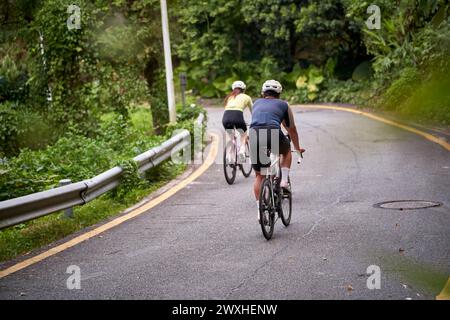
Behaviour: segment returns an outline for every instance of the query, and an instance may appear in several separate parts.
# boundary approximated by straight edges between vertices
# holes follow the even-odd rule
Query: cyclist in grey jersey
[[[261,174],[261,168],[270,166],[270,162],[262,163],[259,152],[261,148],[271,148],[273,153],[279,151],[282,174],[282,179],[279,185],[283,188],[288,188],[288,182],[289,172],[292,161],[292,157],[290,145],[290,141],[280,129],[284,127],[293,143],[295,152],[300,153],[306,151],[300,147],[298,134],[292,111],[287,102],[280,100],[280,95],[282,91],[282,86],[278,81],[272,80],[268,80],[263,84],[262,91],[263,98],[256,101],[253,106],[251,127],[250,134],[250,143],[252,162],[256,177],[253,189],[258,209],[258,220],[259,218],[259,196],[261,183],[264,177]],[[273,136],[278,137],[277,143],[271,140]],[[277,131],[274,135],[273,130]]]

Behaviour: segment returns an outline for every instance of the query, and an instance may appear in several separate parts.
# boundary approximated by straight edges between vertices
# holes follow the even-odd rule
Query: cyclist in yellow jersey
[[[246,88],[245,82],[240,81],[235,81],[232,85],[232,91],[225,99],[225,110],[222,121],[224,127],[229,134],[234,134],[233,129],[237,129],[240,134],[240,144],[239,157],[240,159],[245,158],[245,145],[247,137],[247,126],[244,119],[243,113],[246,108],[249,108],[250,114],[252,111],[252,101],[251,97],[244,93]]]

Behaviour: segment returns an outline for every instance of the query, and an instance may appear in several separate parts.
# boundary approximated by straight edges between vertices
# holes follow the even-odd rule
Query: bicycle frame
[[[233,152],[234,156],[235,166],[237,163],[237,161],[236,156],[238,152],[238,142],[237,135],[237,131],[234,127],[233,132],[233,138],[231,140],[233,144],[233,148],[229,148],[231,149],[226,152]]]
[[[271,196],[272,205],[275,209],[277,204],[275,202],[274,191],[276,190],[276,186],[274,186],[274,181],[277,177],[279,181],[279,179],[281,170],[280,156],[272,153],[270,153],[271,164],[268,168],[262,168],[261,170],[261,174],[265,176],[265,179],[268,179],[270,183],[272,191]],[[263,174],[263,169],[267,172]],[[278,184],[280,182],[278,181],[277,181]]]

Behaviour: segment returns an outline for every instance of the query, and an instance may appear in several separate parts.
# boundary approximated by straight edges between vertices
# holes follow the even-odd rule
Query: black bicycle
[[[292,188],[290,178],[288,178],[288,188],[285,189],[280,187],[280,184],[282,175],[279,155],[274,155],[268,150],[267,154],[270,155],[271,163],[270,167],[261,169],[261,174],[265,176],[261,184],[259,200],[259,211],[260,217],[259,221],[261,226],[264,237],[269,241],[272,237],[275,224],[279,217],[286,228],[290,223],[292,212]],[[304,158],[301,152],[299,157]],[[298,163],[302,162],[300,158],[297,162]]]
[[[240,169],[245,178],[249,177],[252,171],[252,166],[250,156],[250,152],[248,138],[246,142],[245,147],[244,159],[238,159],[238,153],[239,149],[238,140],[236,132],[234,128],[233,137],[226,145],[224,149],[223,156],[223,165],[225,178],[228,184],[232,185],[236,179],[237,168],[241,168]]]

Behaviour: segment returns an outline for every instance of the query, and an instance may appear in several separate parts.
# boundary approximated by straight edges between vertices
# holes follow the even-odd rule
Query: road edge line
[[[324,109],[344,111],[362,115],[372,119],[378,121],[388,124],[419,135],[432,142],[438,144],[448,151],[450,151],[450,144],[447,142],[433,135],[417,129],[400,123],[395,121],[391,120],[360,110],[350,108],[342,107],[327,105],[292,105],[299,108],[320,109]]]
[[[210,133],[212,140],[208,154],[208,155],[202,165],[186,178],[157,197],[151,200],[147,203],[125,214],[92,230],[82,234],[68,241],[48,250],[33,257],[27,259],[5,269],[0,271],[0,279],[46,259],[100,234],[121,224],[140,215],[156,206],[169,198],[198,178],[213,164],[218,152],[219,136],[214,133]]]

